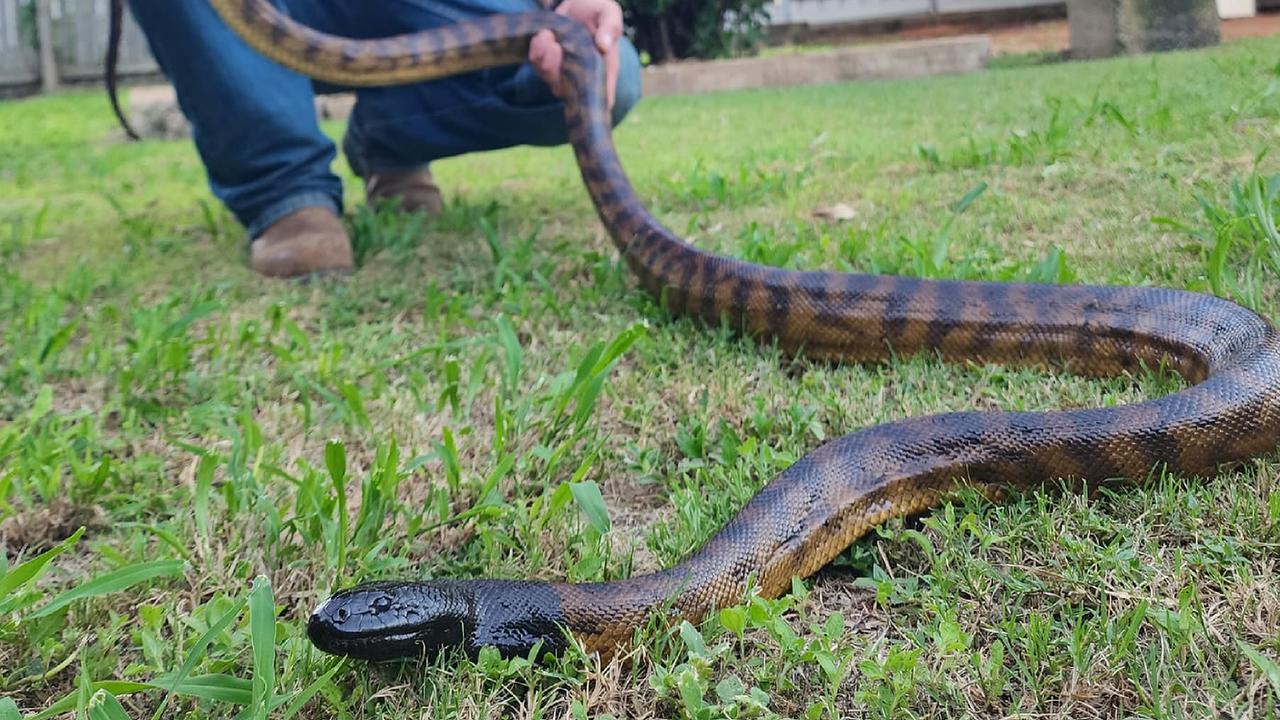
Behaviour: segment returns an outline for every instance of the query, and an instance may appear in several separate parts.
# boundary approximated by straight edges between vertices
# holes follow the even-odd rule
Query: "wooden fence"
[[[81,81],[101,78],[109,18],[109,0],[40,0],[45,2],[51,43],[51,64],[45,64],[56,76],[56,81]],[[40,17],[41,8],[36,0],[0,0],[0,87],[19,88],[39,85],[42,80]],[[147,75],[157,73],[158,69],[140,29],[130,17],[126,17],[121,47],[120,70],[122,75]]]
[[[0,93],[39,88],[43,77],[42,64],[54,78],[51,87],[59,81],[93,80],[101,76],[103,56],[106,48],[109,0],[0,0]],[[1025,8],[1062,4],[1065,0],[774,0],[771,15],[774,23],[821,25],[851,23],[954,13]],[[155,74],[158,69],[148,50],[146,40],[132,18],[126,18],[120,66],[122,76]],[[41,62],[40,10],[43,3],[46,9],[52,52]]]

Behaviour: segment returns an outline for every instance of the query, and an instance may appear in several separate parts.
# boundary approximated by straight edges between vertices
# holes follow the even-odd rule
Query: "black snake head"
[[[520,581],[447,580],[423,582],[384,582],[362,585],[335,594],[313,612],[306,627],[313,645],[327,653],[367,660],[381,661],[434,655],[459,648],[474,657],[484,645],[495,647],[505,656],[527,655],[539,643],[544,651],[561,652],[566,644],[559,596],[552,585]]]

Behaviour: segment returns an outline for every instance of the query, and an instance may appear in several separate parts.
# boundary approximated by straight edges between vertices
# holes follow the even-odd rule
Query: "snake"
[[[1280,333],[1263,315],[1215,295],[1161,287],[967,281],[770,267],[699,249],[668,230],[648,211],[627,179],[613,143],[602,60],[587,28],[564,15],[544,10],[488,16],[399,36],[359,41],[305,28],[263,0],[210,0],[222,20],[252,47],[280,64],[319,80],[352,88],[412,83],[526,61],[532,36],[548,29],[564,49],[562,96],[569,142],[595,210],[635,281],[673,314],[720,326],[814,361],[873,364],[924,353],[946,362],[1008,364],[1100,377],[1123,376],[1154,369],[1173,371],[1185,381],[1172,393],[1128,404],[1040,411],[959,411],[904,419],[864,428],[823,443],[770,479],[724,526],[681,561],[659,571],[608,582],[567,583],[516,579],[383,580],[333,592],[306,620],[310,642],[325,652],[373,662],[495,648],[502,656],[562,654],[572,646],[608,657],[635,640],[636,630],[655,618],[696,622],[717,609],[743,602],[750,592],[778,598],[887,521],[934,510],[965,487],[997,499],[1066,479],[1095,484],[1124,477],[1138,483],[1161,470],[1200,478],[1271,452],[1280,444]]]

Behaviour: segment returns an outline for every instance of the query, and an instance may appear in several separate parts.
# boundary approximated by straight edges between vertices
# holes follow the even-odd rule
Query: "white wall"
[[[916,16],[934,12],[941,14],[1034,7],[1061,4],[1064,0],[775,0],[771,9],[771,17],[775,24],[803,23],[812,25],[835,24]]]

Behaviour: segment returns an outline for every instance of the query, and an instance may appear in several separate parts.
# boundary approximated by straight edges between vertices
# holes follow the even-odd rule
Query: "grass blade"
[[[193,646],[179,671],[172,678],[171,682],[167,683],[166,694],[153,716],[153,720],[158,720],[162,716],[177,688],[184,683],[213,640],[225,630],[246,606],[247,600],[242,598],[227,612],[212,625],[206,631]]]
[[[33,614],[32,618],[45,617],[78,600],[115,593],[158,577],[168,577],[180,574],[185,564],[180,560],[162,560],[127,566],[84,583],[63,593]]]
[[[52,559],[75,545],[84,533],[85,528],[81,527],[68,538],[53,548],[42,553],[18,566],[0,578],[0,602],[10,593],[35,579],[43,569]]]
[[[979,197],[985,193],[989,186],[987,182],[982,181],[965,194],[953,207],[953,212],[957,215],[964,213]]]
[[[337,661],[332,667],[303,690],[290,698],[284,714],[280,716],[281,720],[288,720],[294,716],[339,670],[345,667],[345,662]]]
[[[78,688],[64,696],[44,710],[34,715],[29,716],[28,720],[44,720],[61,715],[73,710],[76,706],[79,693]],[[116,696],[130,694],[151,688],[151,684],[126,681],[98,681],[92,683],[92,690],[104,689]]]
[[[341,441],[334,439],[327,442],[325,448],[325,463],[335,490],[337,522],[338,526],[336,569],[335,576],[341,576],[345,568],[348,531],[348,520],[346,486],[347,476],[347,461],[345,447]]]
[[[50,358],[56,356],[69,342],[72,336],[79,326],[79,321],[73,321],[65,324],[48,339],[39,355],[38,362],[42,365]]]
[[[196,485],[193,506],[193,511],[197,530],[200,538],[208,538],[210,530],[210,513],[209,506],[212,489],[213,477],[218,461],[215,456],[206,454],[201,457],[196,472]]]
[[[252,701],[254,717],[264,720],[268,714],[276,682],[275,655],[276,650],[275,639],[276,616],[272,591],[269,580],[264,576],[258,576],[250,592],[249,603],[251,644],[253,649]]]
[[[1280,696],[1280,666],[1274,661],[1263,655],[1250,645],[1238,640],[1237,644],[1242,653],[1261,671],[1268,680],[1277,696]]]
[[[229,703],[239,705],[249,705],[252,701],[251,681],[224,674],[208,674],[193,677],[176,684],[173,691],[176,695]],[[158,679],[147,685],[150,688],[168,684],[162,679]]]
[[[128,715],[117,698],[106,689],[98,689],[90,701],[88,713],[90,720],[130,720]]]
[[[513,392],[517,386],[521,370],[522,358],[523,351],[516,332],[508,317],[501,316],[495,321],[498,328],[498,340],[504,351],[505,361],[503,372],[503,383],[507,392]]]
[[[39,390],[36,398],[27,414],[27,419],[29,424],[34,425],[46,415],[52,408],[52,387],[48,385],[44,385]]]
[[[586,517],[591,526],[602,535],[608,532],[611,527],[611,522],[606,505],[598,486],[595,482],[584,482],[582,483],[570,483],[569,487],[575,502]]]
[[[15,701],[10,698],[0,698],[0,720],[21,720],[21,715]]]

